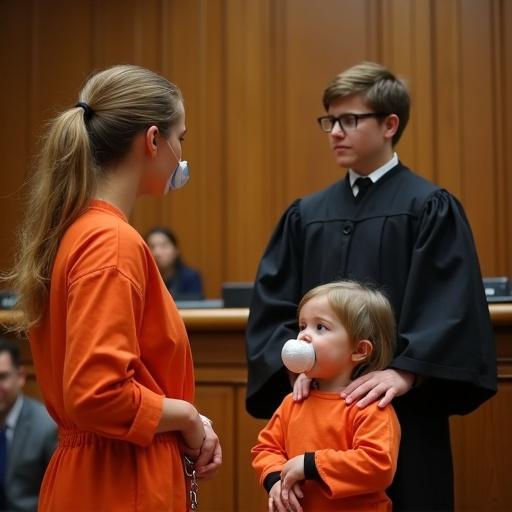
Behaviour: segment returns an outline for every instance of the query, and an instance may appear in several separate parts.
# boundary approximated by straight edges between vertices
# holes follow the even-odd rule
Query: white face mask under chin
[[[171,189],[174,190],[181,188],[189,181],[190,175],[187,161],[179,160],[178,165],[172,173],[166,185],[164,193],[168,193]],[[170,143],[167,142],[171,150],[177,159],[177,156]]]

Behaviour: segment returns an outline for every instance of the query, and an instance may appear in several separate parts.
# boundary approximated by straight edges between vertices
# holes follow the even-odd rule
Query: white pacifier
[[[315,352],[312,344],[296,339],[289,339],[284,345],[282,349],[281,356],[284,364],[290,372],[299,373],[307,372],[312,369],[315,363]]]

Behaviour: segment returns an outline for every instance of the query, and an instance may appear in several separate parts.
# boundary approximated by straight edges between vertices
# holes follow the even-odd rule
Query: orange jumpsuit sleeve
[[[400,437],[400,426],[393,408],[389,406],[382,410],[374,403],[358,412],[354,421],[353,448],[346,450],[326,449],[315,451],[315,465],[322,481],[321,486],[323,490],[330,499],[334,499],[380,491],[387,488],[391,484],[396,468]]]
[[[267,424],[261,431],[258,437],[257,444],[251,449],[252,461],[252,466],[256,471],[259,478],[259,482],[263,485],[266,478],[270,473],[281,471],[288,458],[285,445],[285,439],[284,434],[286,430],[285,423],[287,397],[275,412]]]
[[[114,266],[91,272],[75,280],[69,287],[67,310],[67,339],[63,376],[64,404],[67,413],[78,429],[91,431],[106,437],[125,440],[143,446],[150,445],[161,417],[163,396],[147,388],[134,378],[137,369],[143,372],[138,341],[138,328],[143,310],[143,298],[140,290],[134,282]]]

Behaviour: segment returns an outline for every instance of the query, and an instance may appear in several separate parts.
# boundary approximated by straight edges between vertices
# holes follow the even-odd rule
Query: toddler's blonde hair
[[[354,345],[361,340],[369,340],[373,346],[373,350],[368,359],[355,368],[352,376],[359,376],[368,372],[386,369],[394,355],[396,344],[395,319],[392,308],[388,300],[382,292],[372,289],[354,281],[340,281],[326,284],[316,287],[305,294],[298,307],[299,314],[304,305],[313,298],[326,296],[330,306],[346,330],[351,341]]]

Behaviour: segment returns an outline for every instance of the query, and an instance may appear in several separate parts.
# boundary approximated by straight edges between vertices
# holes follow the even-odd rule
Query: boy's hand
[[[380,399],[378,406],[383,408],[390,403],[394,397],[403,395],[410,390],[414,382],[414,374],[403,370],[387,369],[386,370],[371,372],[358,378],[348,385],[340,396],[345,399],[347,406],[359,399],[356,405],[360,408],[363,408],[376,400]]]
[[[304,455],[299,455],[289,460],[283,467],[281,474],[281,500],[287,509],[295,510],[299,512],[302,510],[298,502],[297,497],[300,499],[304,496],[297,482],[304,480],[305,476],[304,471]]]
[[[296,512],[303,512],[299,502],[299,500],[304,496],[298,484],[295,484],[289,492],[289,505],[286,507],[281,497],[281,492],[282,488],[281,481],[277,481],[271,489],[269,495],[269,512],[287,512],[291,511]]]
[[[300,401],[308,397],[311,385],[312,379],[308,378],[305,373],[300,373],[296,379],[293,385],[293,401]]]

